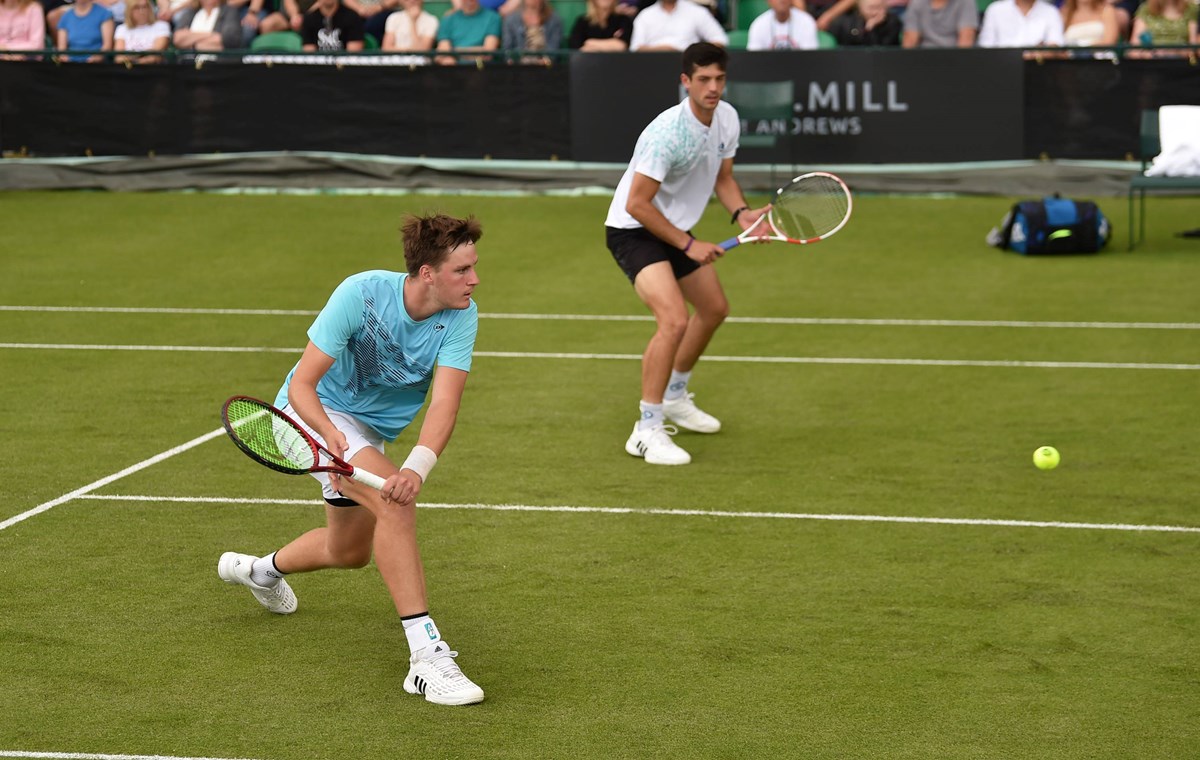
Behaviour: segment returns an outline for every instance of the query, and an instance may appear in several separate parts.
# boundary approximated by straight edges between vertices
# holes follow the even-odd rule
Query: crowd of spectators
[[[563,49],[589,52],[678,51],[697,41],[742,46],[749,50],[812,49],[820,47],[1129,47],[1129,55],[1154,55],[1156,48],[1199,45],[1197,0],[879,0],[766,0],[768,7],[752,19],[742,17],[732,40],[725,21],[734,0],[586,0],[586,11],[565,23],[550,0],[453,0],[440,18],[424,8],[424,0],[157,0],[85,0],[0,0],[0,60],[36,56],[32,52],[54,47],[61,61],[161,62],[168,49],[205,52],[251,48],[256,37],[284,33],[299,35],[304,52],[354,52],[366,49],[412,53],[428,52],[434,62],[451,65],[485,59],[500,51],[511,52],[509,59],[529,63],[552,63],[554,53]]]

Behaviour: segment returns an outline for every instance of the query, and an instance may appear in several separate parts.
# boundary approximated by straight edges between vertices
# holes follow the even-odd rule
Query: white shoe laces
[[[677,426],[666,424],[654,427],[650,431],[647,442],[650,445],[658,445],[673,446],[675,445],[670,437],[675,435],[679,432]]]
[[[695,406],[693,401],[695,394],[693,393],[688,393],[677,398],[666,401],[665,403],[671,405],[682,405]]]
[[[448,680],[466,679],[465,675],[457,664],[453,658],[457,657],[459,653],[456,651],[449,651],[445,653],[440,653],[437,658],[428,661],[431,667],[435,669],[440,676]]]
[[[282,579],[273,586],[267,588],[266,595],[270,597],[273,600],[282,602],[287,600],[287,596],[283,589],[284,585]]]

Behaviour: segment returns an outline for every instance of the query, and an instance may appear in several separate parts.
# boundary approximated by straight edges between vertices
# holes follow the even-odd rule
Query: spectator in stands
[[[365,19],[365,34],[369,34],[377,41],[381,41],[386,33],[386,21],[390,16],[400,5],[400,0],[343,0],[344,5],[357,13]]]
[[[298,33],[302,30],[305,16],[312,10],[315,0],[282,0],[283,14],[286,18],[289,26],[292,30]]]
[[[726,47],[729,39],[724,30],[708,9],[689,0],[658,0],[639,13],[634,19],[630,50],[646,52],[663,51],[682,51],[692,44],[698,42],[708,42]]]
[[[903,26],[901,20],[889,10],[885,0],[858,0],[857,6],[852,13],[843,14],[834,19],[830,26],[829,31],[841,47],[863,46],[878,47],[900,45]]]
[[[979,16],[975,0],[911,0],[904,14],[902,44],[906,48],[969,48],[974,46],[977,35]]]
[[[1066,45],[1082,47],[1113,46],[1117,44],[1119,32],[1119,23],[1116,7],[1105,0],[1065,0],[1061,8],[1064,30],[1064,41]]]
[[[519,9],[521,0],[479,0],[480,6],[487,9],[492,10],[504,17]],[[444,15],[449,15],[453,12],[462,10],[463,6],[462,0],[451,0],[451,9]]]
[[[119,24],[123,23],[126,9],[125,0],[94,0],[97,4],[108,9],[113,14],[114,24]]]
[[[637,0],[617,0],[614,12],[620,15],[628,16],[632,20],[643,8],[642,4]]]
[[[246,18],[242,19],[241,23],[254,29],[254,36],[273,34],[277,31],[287,31],[293,28],[288,16],[287,9],[281,0],[250,0],[250,5],[246,5]],[[299,7],[295,11],[299,13]]]
[[[311,10],[304,16],[301,32],[304,50],[312,52],[362,52],[364,44],[365,24],[362,16],[344,5],[338,0],[316,0]]]
[[[1183,45],[1200,43],[1198,36],[1198,6],[1189,0],[1145,0],[1134,15],[1131,39],[1132,44],[1147,47],[1169,45]]]
[[[116,28],[114,36],[114,49],[119,52],[145,52],[166,50],[171,41],[171,30],[168,23],[157,18],[149,0],[129,0],[126,7],[126,21]],[[133,64],[160,63],[164,60],[161,55],[117,55],[114,61]]]
[[[768,0],[770,8],[752,21],[748,28],[747,49],[752,51],[767,50],[816,49],[819,45],[816,22],[806,11],[796,8],[792,0]]]
[[[57,48],[64,51],[73,50],[111,51],[113,47],[114,24],[112,14],[107,8],[98,5],[91,0],[75,0],[59,18],[57,33]],[[67,56],[67,60],[78,62],[99,62],[105,60],[105,56],[101,54]]]
[[[237,49],[241,46],[242,36],[238,10],[226,6],[224,0],[199,0],[199,6],[191,15],[187,10],[180,15],[183,24],[177,27],[173,39],[175,47],[182,49],[210,52],[215,52],[227,49]]]
[[[33,0],[1,0],[0,5],[0,51],[32,51],[45,49],[45,23],[43,7],[40,3]],[[32,57],[12,54],[0,54],[0,60],[20,60]]]
[[[623,52],[628,50],[632,33],[633,21],[631,16],[617,12],[617,0],[587,0],[587,4],[585,14],[576,19],[568,43],[569,48],[586,52]]]
[[[985,10],[978,42],[979,47],[1008,47],[1027,48],[1045,46],[1060,46],[1064,43],[1062,17],[1057,8],[1044,0],[995,0]]]
[[[462,8],[452,12],[442,19],[437,36],[437,50],[443,53],[458,52],[491,52],[499,49],[501,36],[501,17],[496,11],[481,7],[480,0],[462,0]],[[471,62],[476,59],[444,54],[437,58],[437,63],[445,65],[453,65],[459,62]]]
[[[564,34],[562,20],[554,11],[547,0],[521,0],[521,7],[518,11],[503,17],[502,28],[502,47],[506,50],[541,51],[556,51],[562,48]],[[527,63],[550,63],[550,59],[544,56],[522,59]]]
[[[858,4],[858,0],[835,0],[830,4],[813,2],[810,12],[816,19],[818,29],[822,31],[830,31],[834,22],[845,14],[853,12]],[[907,7],[909,0],[885,0],[885,4],[890,12],[898,18],[902,19]],[[796,7],[803,9],[809,4],[804,0],[793,0]]]
[[[196,6],[195,0],[161,0],[156,4],[157,10],[157,18],[169,23],[173,29],[181,28],[184,14],[186,14],[189,21]]]
[[[215,29],[222,37],[222,49],[232,50],[249,48],[252,41],[259,33],[259,14],[256,7],[262,0],[225,0]],[[171,26],[176,30],[189,29],[201,5],[199,0],[184,0],[183,5],[173,4],[174,9],[169,15]],[[163,14],[159,13],[159,18],[163,19]]]
[[[423,0],[401,0],[401,9],[388,16],[385,27],[385,31],[381,48],[390,51],[428,51],[432,49],[435,42],[439,24],[438,19],[432,14],[424,11]]]

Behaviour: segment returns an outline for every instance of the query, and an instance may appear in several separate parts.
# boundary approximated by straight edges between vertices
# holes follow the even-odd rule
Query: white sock
[[[252,582],[260,586],[267,587],[274,587],[286,574],[276,568],[274,561],[275,551],[270,554],[256,560],[253,565],[250,578]]]
[[[638,424],[638,430],[646,430],[664,423],[662,404],[652,404],[642,400],[639,404],[640,414],[640,420]]]
[[[664,394],[664,400],[673,400],[686,395],[687,387],[692,371],[680,372],[672,370],[668,384]]]
[[[441,639],[440,633],[428,612],[422,614],[401,619],[403,624],[411,653],[415,654]]]

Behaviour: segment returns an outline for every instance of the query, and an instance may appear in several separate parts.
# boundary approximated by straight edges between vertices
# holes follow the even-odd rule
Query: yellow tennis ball
[[[1033,461],[1036,467],[1042,470],[1050,470],[1056,468],[1060,462],[1061,456],[1055,447],[1047,446],[1037,448],[1033,455]]]

